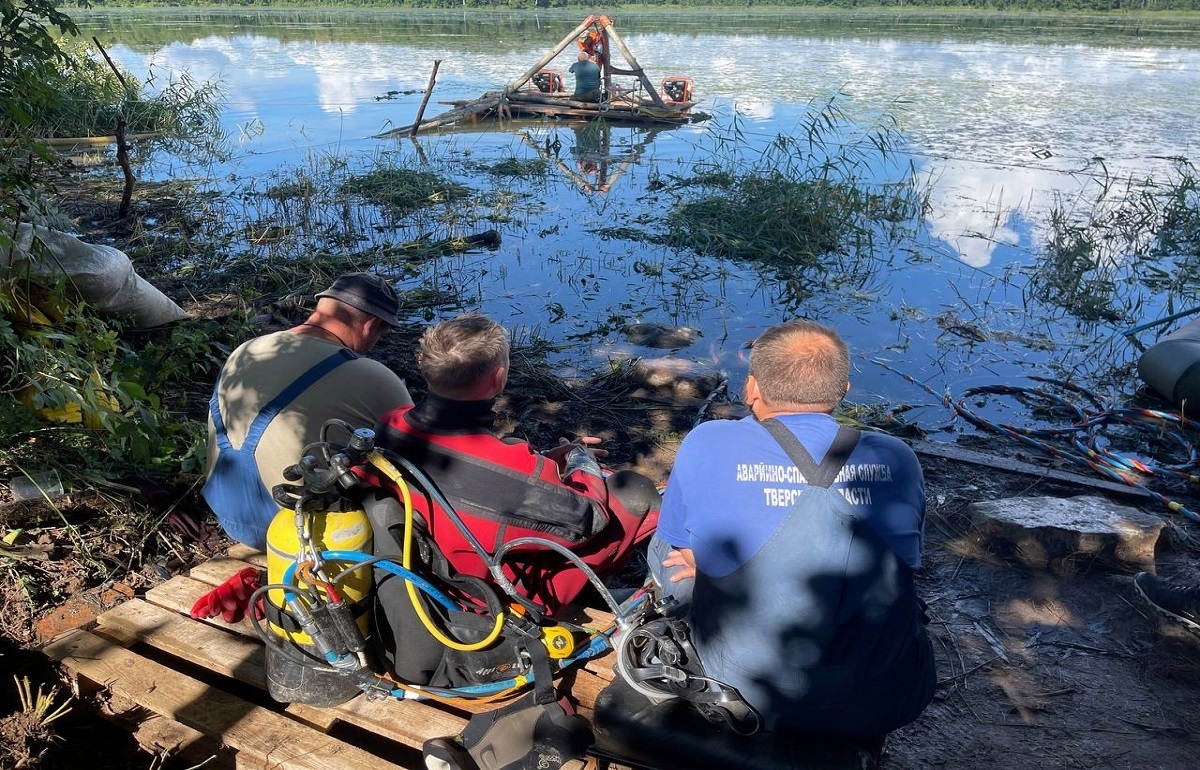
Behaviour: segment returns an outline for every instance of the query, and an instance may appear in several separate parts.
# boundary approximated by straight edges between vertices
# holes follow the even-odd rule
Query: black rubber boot
[[[582,758],[592,742],[592,734],[585,721],[570,713],[558,702],[538,705],[532,693],[496,711],[473,715],[462,733],[454,738],[437,738],[424,742],[423,753],[427,770],[556,770],[569,760]]]

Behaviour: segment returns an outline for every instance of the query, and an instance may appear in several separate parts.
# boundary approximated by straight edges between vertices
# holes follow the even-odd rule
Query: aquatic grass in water
[[[473,276],[446,274],[454,265],[440,263],[441,257],[499,245],[501,234],[483,223],[517,221],[533,199],[532,193],[514,191],[513,176],[479,173],[479,163],[463,159],[470,156],[451,142],[414,155],[390,150],[364,155],[312,151],[303,162],[265,175],[233,180],[233,192],[208,198],[193,191],[191,200],[205,200],[203,222],[192,222],[172,253],[182,256],[178,262],[157,261],[156,269],[170,273],[175,286],[198,296],[235,285],[243,302],[258,308],[281,300],[286,307],[326,286],[340,273],[369,269],[384,273],[394,280],[415,282],[414,310],[422,310],[427,296],[440,307],[445,285],[465,286]],[[483,178],[488,183],[477,193],[461,181]],[[500,162],[501,169],[518,167]]]
[[[1029,272],[1026,290],[1028,296],[1042,303],[1060,307],[1073,316],[1085,321],[1119,321],[1124,313],[1115,306],[1117,264],[1103,257],[1093,231],[1084,226],[1072,224],[1060,208],[1051,211],[1050,229],[1051,235],[1044,252],[1035,268]]]
[[[448,203],[467,198],[471,192],[470,188],[447,179],[433,172],[399,168],[380,168],[357,175],[352,175],[341,184],[341,191],[356,195],[373,204],[390,209],[396,213],[406,213],[423,207]]]
[[[1187,257],[1200,257],[1200,182],[1197,178],[1195,167],[1185,160],[1180,160],[1176,172],[1178,177],[1169,183],[1164,195],[1165,201],[1163,208],[1162,225],[1156,236],[1155,249],[1157,253],[1166,255],[1175,254]]]
[[[707,195],[698,200],[676,204],[668,218],[668,243],[673,246],[690,248],[704,255],[726,258],[793,262],[805,265],[815,265],[820,255],[838,249],[841,238],[842,223],[828,216],[834,191],[823,189],[822,183],[800,183],[775,175],[767,177],[745,176],[724,194]]]
[[[1035,264],[1026,269],[1025,297],[1066,311],[1069,315],[1087,322],[1131,322],[1138,319],[1153,294],[1165,293],[1168,310],[1180,302],[1194,303],[1200,296],[1193,278],[1200,261],[1200,195],[1192,165],[1182,160],[1166,180],[1144,179],[1113,180],[1101,166],[1082,196],[1070,201],[1059,201],[1050,211],[1046,237]]]
[[[813,108],[792,134],[777,136],[757,154],[747,159],[748,143],[738,121],[715,134],[714,156],[691,177],[657,181],[663,190],[677,197],[667,218],[666,244],[679,248],[689,248],[704,256],[755,261],[778,266],[818,266],[827,255],[865,256],[873,253],[876,235],[897,237],[897,228],[913,228],[927,205],[927,193],[915,186],[911,166],[899,169],[902,182],[880,182],[903,144],[893,118],[886,115],[864,126],[843,111],[839,94]]]
[[[549,164],[544,158],[532,158],[528,159],[513,157],[509,157],[493,163],[472,162],[468,164],[467,168],[496,176],[504,176],[528,179],[545,178],[549,171]]]

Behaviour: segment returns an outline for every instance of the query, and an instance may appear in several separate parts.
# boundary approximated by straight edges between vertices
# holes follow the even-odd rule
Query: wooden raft
[[[363,695],[332,708],[277,704],[267,695],[263,647],[248,620],[228,625],[219,618],[199,622],[189,617],[190,608],[199,597],[247,566],[263,566],[265,555],[237,545],[229,552],[147,591],[145,599],[133,599],[99,616],[94,629],[73,631],[43,647],[45,654],[62,663],[82,690],[106,689],[114,709],[133,712],[137,739],[157,754],[176,755],[212,767],[351,770],[423,769],[420,748],[426,739],[460,733],[471,713],[442,704],[395,699],[369,700]],[[558,681],[560,692],[568,690],[581,715],[590,718],[596,697],[612,678],[611,653],[565,673]],[[612,615],[587,609],[587,625],[598,628],[609,624]],[[566,765],[574,770],[594,766],[594,760]],[[471,708],[480,711],[497,707],[484,705]]]

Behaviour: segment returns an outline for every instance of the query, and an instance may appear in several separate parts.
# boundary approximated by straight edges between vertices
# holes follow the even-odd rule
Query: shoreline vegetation
[[[370,27],[377,41],[444,47],[446,37],[480,24],[496,24],[510,34],[539,39],[547,35],[547,25],[579,23],[582,14],[598,12],[615,16],[625,34],[695,33],[694,20],[702,16],[736,28],[737,35],[790,36],[801,30],[844,36],[849,22],[858,38],[899,37],[921,39],[958,39],[966,30],[977,41],[1007,41],[1051,32],[1066,42],[1093,46],[1126,45],[1131,41],[1175,47],[1200,46],[1200,0],[1166,6],[1147,0],[1145,8],[1120,0],[1077,7],[1047,1],[1021,6],[991,2],[927,5],[842,2],[784,5],[733,4],[675,5],[634,4],[614,6],[533,5],[537,0],[513,0],[512,5],[442,4],[350,0],[347,4],[320,4],[319,0],[262,0],[261,4],[214,2],[187,4],[133,0],[99,1],[71,9],[88,33],[115,34],[130,44],[157,44],[176,33],[169,24],[141,24],[143,14],[150,13],[173,24],[186,23],[191,35],[216,34],[229,24],[276,22],[270,34],[282,40],[358,40],[362,27]]]
[[[162,8],[257,11],[275,8],[353,11],[371,9],[476,11],[508,12],[521,10],[620,13],[646,11],[661,13],[676,10],[691,13],[702,11],[750,13],[789,11],[837,12],[842,11],[931,12],[946,11],[958,13],[1034,12],[1061,15],[1077,14],[1134,17],[1200,12],[1200,0],[895,0],[794,0],[790,2],[757,2],[753,0],[669,0],[650,2],[597,4],[588,0],[353,0],[349,2],[310,0],[165,0],[89,0],[85,3],[65,3],[64,7],[97,10],[154,7]]]

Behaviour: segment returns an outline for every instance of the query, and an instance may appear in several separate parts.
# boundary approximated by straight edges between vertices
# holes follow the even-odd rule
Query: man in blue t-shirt
[[[664,592],[690,605],[689,626],[707,675],[734,687],[760,714],[768,731],[872,739],[915,719],[931,699],[936,676],[921,607],[913,586],[913,572],[920,568],[925,507],[922,471],[911,448],[893,436],[840,429],[831,415],[848,391],[849,353],[837,332],[808,321],[792,321],[768,329],[753,345],[745,398],[753,416],[737,421],[712,421],[693,430],[682,443],[665,492],[658,531],[651,543],[651,568]]]

